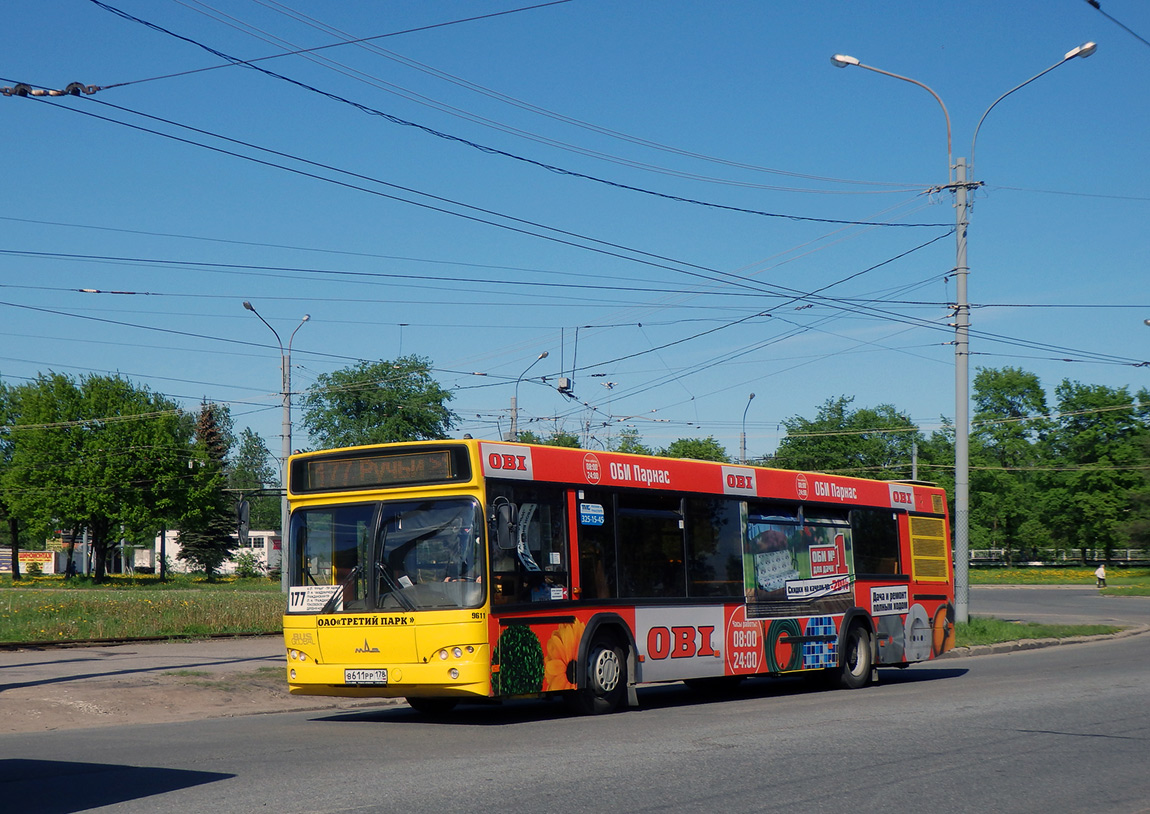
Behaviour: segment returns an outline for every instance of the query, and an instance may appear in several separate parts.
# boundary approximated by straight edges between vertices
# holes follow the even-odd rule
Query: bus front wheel
[[[837,683],[840,687],[848,689],[858,689],[868,685],[874,665],[871,637],[867,629],[861,625],[854,625],[848,632],[844,645],[844,650],[838,671]]]
[[[627,673],[625,652],[615,641],[604,638],[596,638],[588,650],[584,687],[576,690],[569,698],[571,705],[576,712],[587,715],[605,714],[615,711],[622,702],[627,690]]]

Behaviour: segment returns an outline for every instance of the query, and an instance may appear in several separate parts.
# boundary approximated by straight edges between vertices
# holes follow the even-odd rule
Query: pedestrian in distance
[[[1097,581],[1097,587],[1102,588],[1106,588],[1106,570],[1104,564],[1100,564],[1094,573]]]

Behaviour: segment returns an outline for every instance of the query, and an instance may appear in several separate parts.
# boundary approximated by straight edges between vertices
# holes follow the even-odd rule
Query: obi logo
[[[484,469],[486,474],[495,474],[503,478],[509,478],[523,480],[533,480],[533,466],[531,450],[520,446],[481,443],[481,450]]]
[[[670,658],[719,657],[719,653],[714,650],[712,644],[712,637],[715,626],[677,626],[667,627],[657,626],[649,629],[647,637],[647,656],[652,659],[659,660]]]
[[[899,508],[914,508],[914,491],[906,486],[890,484],[890,499],[892,507]]]
[[[756,479],[754,470],[744,467],[722,466],[723,490],[725,494],[743,494],[751,496],[756,495]]]
[[[808,497],[809,489],[808,482],[804,474],[799,473],[796,477],[796,490],[799,498],[804,500]]]
[[[749,489],[753,489],[753,476],[729,474],[726,479],[728,487],[740,490]]]
[[[490,468],[500,470],[508,470],[527,471],[526,460],[526,455],[518,455],[491,453],[488,457],[488,464]]]

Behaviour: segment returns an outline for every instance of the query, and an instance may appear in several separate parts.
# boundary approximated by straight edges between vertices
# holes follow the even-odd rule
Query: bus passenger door
[[[577,564],[579,575],[579,594],[574,598],[586,600],[614,598],[617,594],[617,580],[615,534],[615,513],[611,493],[592,490],[578,490],[575,494],[576,501],[577,541]]]

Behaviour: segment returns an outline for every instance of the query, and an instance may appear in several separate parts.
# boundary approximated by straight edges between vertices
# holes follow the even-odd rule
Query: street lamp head
[[[1091,41],[1077,47],[1066,53],[1064,57],[1064,61],[1077,57],[1085,58],[1094,54],[1097,49],[1097,44]]]
[[[753,400],[755,397],[755,392],[754,394],[753,392],[749,394],[749,398],[748,401]]]
[[[544,351],[539,355],[538,360],[544,359],[548,357],[549,353],[548,351]]]
[[[302,318],[301,322],[306,322],[310,320],[310,316],[309,314],[305,314]]]
[[[247,310],[254,312],[256,311],[249,301],[243,301],[243,307]]]
[[[831,58],[832,64],[836,67],[843,68],[849,65],[858,65],[860,64],[858,59],[848,55],[838,54],[834,54]]]

